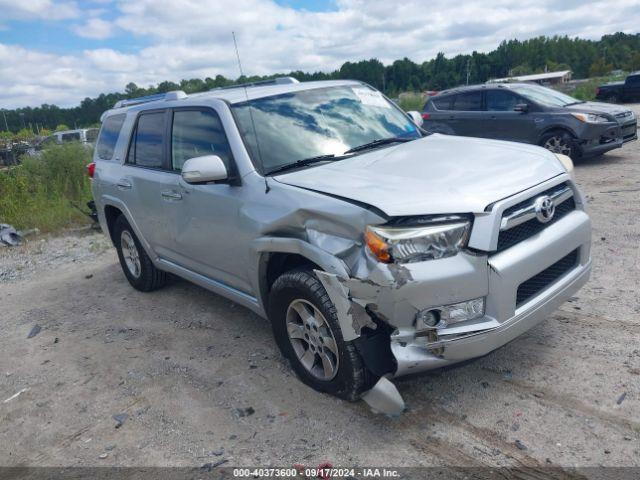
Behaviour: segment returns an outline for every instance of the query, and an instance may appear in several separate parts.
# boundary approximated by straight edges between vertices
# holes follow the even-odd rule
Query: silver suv
[[[393,414],[402,411],[404,403],[390,378],[445,366],[489,353],[536,325],[587,282],[590,272],[590,221],[573,178],[571,159],[534,146],[490,140],[428,134],[421,129],[419,113],[406,114],[371,86],[355,81],[298,82],[289,77],[191,95],[175,92],[120,102],[104,114],[91,172],[99,221],[114,243],[126,278],[137,290],[150,291],[163,287],[168,272],[236,301],[271,321],[277,344],[303,382],[316,389],[351,400],[362,397],[377,410]]]

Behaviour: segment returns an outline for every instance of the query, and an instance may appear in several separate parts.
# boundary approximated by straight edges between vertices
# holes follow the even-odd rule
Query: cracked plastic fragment
[[[405,403],[402,397],[393,383],[385,377],[381,377],[371,390],[369,390],[362,395],[362,399],[368,404],[374,413],[381,413],[392,416],[399,416],[405,409]]]
[[[318,270],[314,271],[321,282],[335,306],[344,341],[351,341],[357,338],[361,335],[362,328],[367,327],[375,330],[377,326],[366,311],[367,303],[363,304],[359,301],[353,299],[347,282],[333,274]]]

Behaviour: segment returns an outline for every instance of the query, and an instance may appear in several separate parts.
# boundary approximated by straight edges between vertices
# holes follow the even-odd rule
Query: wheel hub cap
[[[121,234],[121,247],[124,260],[128,270],[136,279],[141,275],[141,265],[138,251],[132,236],[126,229]]]
[[[287,310],[286,319],[287,332],[291,343],[298,359],[308,372],[320,380],[328,381],[334,378],[337,373],[339,361],[337,345],[332,330],[322,313],[312,304],[306,300],[298,299],[291,302]]]

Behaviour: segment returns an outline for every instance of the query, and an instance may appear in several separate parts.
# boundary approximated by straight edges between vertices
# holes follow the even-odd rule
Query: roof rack
[[[238,88],[251,87],[262,86],[300,83],[296,78],[289,76],[285,76],[283,77],[276,77],[272,79],[261,81],[244,83],[240,84],[235,84],[222,87],[218,87],[211,90],[221,90]]]
[[[127,107],[150,102],[163,100],[165,101],[178,100],[182,99],[187,98],[187,94],[184,91],[178,90],[177,91],[173,91],[145,96],[131,99],[120,100],[116,102],[113,108],[120,108]]]

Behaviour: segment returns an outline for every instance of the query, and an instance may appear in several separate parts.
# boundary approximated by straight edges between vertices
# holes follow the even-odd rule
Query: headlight
[[[567,173],[571,173],[573,170],[574,166],[572,161],[570,157],[566,155],[556,153],[555,155],[562,164],[567,172]]]
[[[588,113],[571,113],[574,117],[583,122],[588,123],[603,123],[612,122],[609,118],[603,115]]]
[[[458,221],[415,227],[390,227],[368,226],[365,233],[365,240],[369,249],[378,260],[385,263],[397,262],[402,263],[410,263],[449,257],[455,255],[466,245],[470,229],[471,222],[461,217]]]

